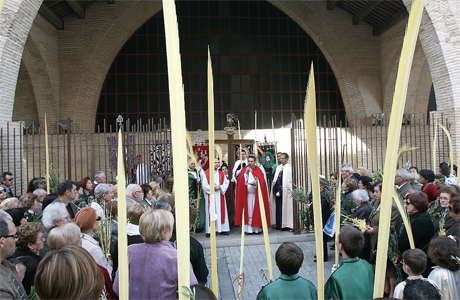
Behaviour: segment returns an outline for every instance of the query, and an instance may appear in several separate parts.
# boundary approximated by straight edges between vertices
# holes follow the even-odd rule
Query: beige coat
[[[0,299],[14,299],[21,300],[20,295],[15,286],[13,282],[14,279],[27,297],[21,281],[20,281],[14,265],[5,259],[1,262],[0,267]]]
[[[271,205],[270,203],[271,223],[276,225],[276,196],[273,192],[273,186],[276,182],[278,178],[279,173],[283,170],[283,191],[282,200],[283,198],[282,207],[282,228],[289,228],[293,229],[293,201],[291,193],[292,189],[292,168],[291,164],[287,163],[284,165],[279,165],[276,170],[272,184],[272,188],[270,192],[270,197]]]
[[[369,222],[369,226],[373,228],[374,230],[373,234],[370,234],[370,245],[372,250],[376,249],[378,236],[379,227],[380,205],[380,201],[376,200],[373,205],[373,210],[370,216]],[[391,228],[394,229],[400,217],[400,214],[395,202],[394,198],[392,204],[391,222],[390,220],[391,226]]]

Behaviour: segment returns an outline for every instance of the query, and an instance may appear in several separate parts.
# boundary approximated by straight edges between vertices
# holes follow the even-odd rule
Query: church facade
[[[216,87],[216,130],[224,129],[226,112],[234,112],[242,121],[242,129],[270,128],[272,115],[277,129],[290,126],[290,114],[301,115],[310,63],[314,63],[317,80],[318,117],[372,121],[372,113],[390,113],[398,65],[408,14],[393,14],[394,22],[378,35],[374,35],[376,26],[361,20],[357,25],[352,22],[353,14],[337,5],[331,9],[331,1],[181,1],[177,1],[188,127],[192,130],[207,129],[205,58],[208,44],[212,55]],[[129,120],[152,118],[156,120],[169,117],[169,107],[161,1],[80,1],[84,15],[75,12],[58,19],[59,11],[50,9],[52,1],[30,0],[5,0],[0,22],[0,94],[3,116],[0,120],[0,126],[5,128],[6,122],[32,121],[43,126],[46,112],[49,123],[70,118],[88,127],[103,123],[112,124],[119,113]],[[459,66],[460,6],[456,0],[427,0],[412,68],[405,113],[420,115],[427,113],[432,86],[436,92],[436,115],[442,114],[449,119],[456,154],[460,122],[454,117],[460,106]],[[403,9],[410,10],[412,0],[402,0]],[[258,110],[257,125],[253,112]],[[54,16],[58,18],[54,23],[49,20]]]

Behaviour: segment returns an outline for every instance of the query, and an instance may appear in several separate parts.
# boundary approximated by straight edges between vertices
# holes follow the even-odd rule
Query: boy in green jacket
[[[336,245],[341,252],[343,257],[342,265],[331,275],[325,286],[325,299],[339,299],[343,300],[356,299],[373,299],[374,273],[371,265],[366,261],[357,257],[364,247],[364,237],[362,233],[354,227],[348,226],[344,226],[341,230],[337,240]]]
[[[281,273],[280,277],[275,281],[268,284],[262,288],[257,296],[257,299],[317,299],[317,289],[312,283],[297,274],[303,262],[303,252],[297,245],[291,242],[283,242],[277,250],[275,258],[276,259],[276,263]]]

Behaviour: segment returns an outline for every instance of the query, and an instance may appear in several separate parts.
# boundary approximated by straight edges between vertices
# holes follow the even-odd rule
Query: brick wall
[[[64,119],[68,116],[75,120],[82,119],[84,125],[90,125],[96,114],[100,91],[108,69],[122,46],[139,27],[161,9],[161,1],[117,1],[112,6],[103,1],[96,1],[86,9],[86,18],[81,20],[71,15],[65,18],[65,30],[58,31],[37,14],[41,0],[7,0],[0,18],[0,96],[5,118],[0,120],[0,125],[13,118],[13,106],[16,90],[27,91],[30,99],[30,84],[18,77],[21,57],[27,67],[34,91],[38,116],[33,117],[42,121],[45,111],[52,111],[50,118],[54,120]],[[347,112],[352,116],[365,116],[367,101],[363,98],[357,81],[358,77],[379,78],[383,110],[389,113],[405,26],[405,19],[379,37],[372,37],[372,27],[363,21],[358,25],[351,25],[352,16],[341,9],[327,10],[325,1],[273,1],[272,3],[291,17],[313,38],[328,60],[337,78]],[[427,1],[420,33],[420,42],[416,52],[406,108],[406,113],[424,111],[428,99],[431,76],[435,86],[438,103],[438,110],[455,122],[451,129],[458,150],[457,134],[460,130],[460,123],[453,118],[459,105],[457,99],[460,94],[460,86],[455,84],[460,75],[458,42],[460,35],[458,20],[460,13],[459,3],[454,0]],[[32,118],[29,108],[23,116],[19,110],[14,119]],[[17,94],[18,101],[25,101],[25,95]],[[412,0],[404,0],[409,8]]]
[[[34,121],[36,126],[40,125],[39,124],[38,114],[37,107],[37,103],[35,99],[34,90],[28,71],[23,63],[22,63],[19,71],[17,87],[16,91],[14,105],[12,121],[25,121],[27,120]]]
[[[31,34],[39,52],[34,58],[42,59],[47,71],[40,68],[36,71],[46,73],[45,79],[40,79],[46,83],[35,86],[47,86],[48,95],[38,95],[37,102],[44,102],[38,107],[46,107],[46,100],[55,111],[59,120],[69,116],[73,119],[80,118],[85,124],[89,124],[96,114],[100,90],[108,69],[120,48],[136,29],[161,9],[161,2],[116,2],[113,6],[102,2],[96,2],[86,9],[86,18],[81,20],[69,15],[65,20],[65,30],[57,31],[39,17],[35,20]],[[405,22],[401,22],[384,37],[372,37],[372,27],[363,21],[358,25],[351,25],[351,15],[338,8],[328,12],[325,3],[318,1],[274,1],[273,4],[292,17],[315,41],[327,58],[337,78],[343,97],[347,113],[353,117],[378,112],[374,102],[371,106],[370,100],[364,101],[357,81],[357,77],[370,78],[382,83],[374,87],[376,94],[382,94],[383,104],[378,104],[384,107],[387,103],[391,103],[396,70],[395,59],[399,58],[399,51],[404,31]],[[426,81],[414,76],[412,92],[409,97],[412,102],[427,89]],[[26,45],[27,52],[35,53],[31,42]],[[418,75],[423,74],[424,64],[419,62]],[[43,120],[44,109],[39,109],[40,120]],[[413,105],[408,105],[408,113],[414,110]],[[58,97],[60,102],[57,106],[54,101]],[[56,36],[58,49],[55,48]],[[47,44],[47,48],[39,46]],[[420,84],[426,85],[420,89]],[[58,64],[55,57],[59,57]]]

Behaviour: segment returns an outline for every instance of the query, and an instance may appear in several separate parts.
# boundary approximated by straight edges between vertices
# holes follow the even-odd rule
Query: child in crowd
[[[430,280],[424,278],[421,274],[425,271],[427,262],[427,255],[420,249],[410,249],[403,252],[402,268],[405,273],[409,276],[406,281],[399,283],[395,288],[393,297],[399,299],[403,299],[403,294],[406,284],[408,280],[417,280],[415,279],[427,280],[437,288],[436,284]]]
[[[343,257],[342,265],[331,275],[325,286],[325,299],[339,299],[343,300],[354,299],[373,299],[374,273],[371,265],[366,261],[358,257],[364,246],[364,238],[362,233],[358,230],[350,226],[344,226],[341,230],[337,240],[336,245],[341,252]]]
[[[295,244],[291,242],[285,242],[277,249],[275,259],[276,259],[276,263],[281,273],[280,277],[275,281],[268,284],[262,288],[257,296],[257,299],[317,299],[317,289],[311,282],[301,277],[297,274],[302,264],[304,258],[302,250]]]
[[[403,291],[403,299],[410,300],[440,300],[443,298],[439,292],[438,288],[427,281],[422,279],[414,279],[408,281]]]

